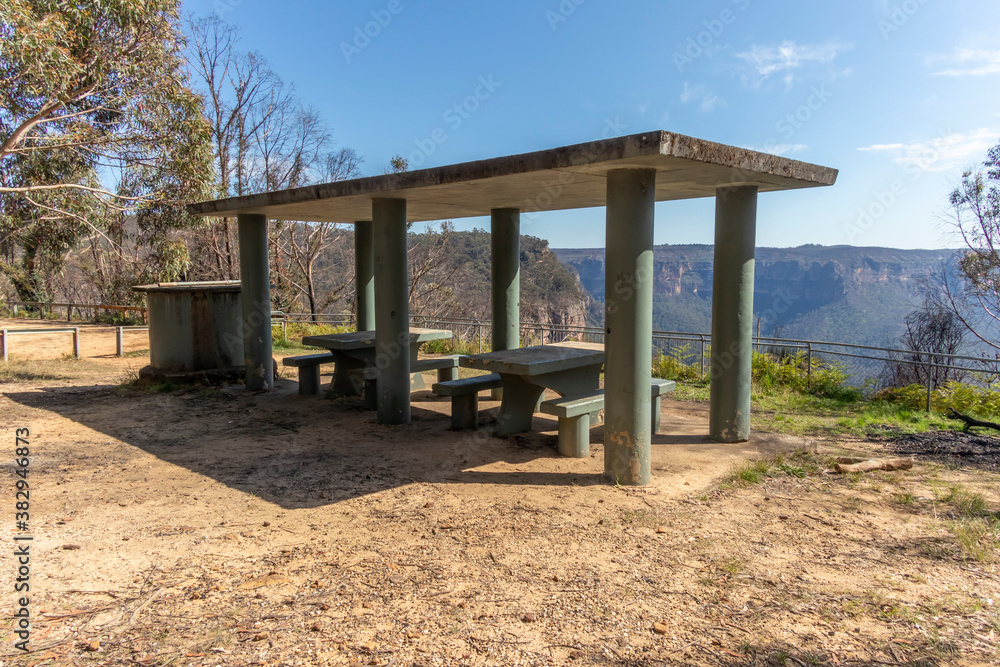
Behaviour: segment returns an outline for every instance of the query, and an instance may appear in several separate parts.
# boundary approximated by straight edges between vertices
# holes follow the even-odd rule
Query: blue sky
[[[947,232],[948,196],[965,169],[981,161],[1000,138],[1000,6],[995,0],[845,0],[841,2],[714,0],[699,2],[564,0],[477,2],[382,0],[266,2],[262,0],[185,0],[184,9],[197,15],[215,13],[241,28],[244,49],[260,51],[284,80],[294,82],[301,97],[325,115],[339,144],[359,151],[365,175],[379,173],[396,152],[410,159],[412,168],[437,166],[595,140],[605,136],[663,129],[839,168],[841,177],[833,188],[761,195],[759,202],[758,245],[783,247],[809,243],[922,248],[956,247],[961,244]],[[522,232],[545,238],[555,247],[603,247],[604,209],[546,213],[522,219]],[[712,243],[714,202],[700,200],[657,204],[656,243]],[[489,226],[486,218],[455,221],[459,229]],[[444,141],[430,139],[440,127]]]

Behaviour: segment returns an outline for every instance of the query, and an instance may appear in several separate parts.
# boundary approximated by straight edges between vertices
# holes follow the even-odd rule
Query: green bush
[[[931,410],[943,414],[950,408],[963,413],[986,419],[995,419],[1000,416],[1000,389],[995,385],[983,387],[966,384],[955,381],[950,381],[933,390],[931,396]],[[889,389],[880,393],[879,398],[904,405],[912,409],[926,410],[926,386],[921,384],[913,384],[906,387]]]
[[[686,345],[664,354],[660,353],[653,359],[652,370],[653,377],[678,381],[696,382],[700,379],[701,373],[700,366],[697,362],[697,353],[693,352],[690,345]]]
[[[492,351],[490,342],[485,340],[481,341],[477,338],[468,341],[464,340],[457,336],[453,336],[452,338],[439,340],[429,341],[422,345],[421,351],[430,354],[452,354],[469,355]]]
[[[272,346],[276,349],[299,349],[303,347],[301,341],[304,336],[323,335],[353,331],[353,327],[337,326],[326,324],[317,324],[305,322],[287,322],[287,343],[284,338],[281,325],[272,325]]]
[[[845,402],[856,402],[862,398],[860,389],[845,385],[848,374],[842,365],[823,361],[813,358],[810,375],[808,355],[803,351],[794,355],[782,356],[754,352],[752,360],[752,381],[755,389],[761,393],[770,393],[786,389]]]

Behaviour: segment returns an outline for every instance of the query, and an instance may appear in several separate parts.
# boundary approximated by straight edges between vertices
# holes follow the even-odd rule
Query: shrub
[[[429,341],[422,345],[421,351],[430,354],[452,354],[469,355],[491,351],[491,346],[489,341],[483,340],[480,350],[480,342],[477,336],[470,340],[465,340],[456,335],[451,338],[439,340]]]
[[[696,355],[688,344],[679,348],[672,350],[665,354],[660,353],[653,359],[652,370],[653,377],[672,380],[693,382],[700,380],[700,367],[696,362]]]
[[[352,327],[302,322],[287,322],[287,343],[284,338],[281,325],[272,325],[272,346],[276,349],[303,348],[301,341],[304,336],[321,335],[353,331]]]
[[[848,374],[842,365],[812,358],[811,375],[809,371],[809,360],[804,350],[792,355],[776,356],[769,354],[754,352],[752,360],[752,381],[758,392],[767,393],[786,389],[847,402],[855,402],[861,399],[861,390],[845,384]]]
[[[945,413],[950,408],[963,413],[987,419],[1000,417],[1000,390],[994,385],[982,387],[951,380],[934,390],[931,396],[931,409],[936,412]],[[912,384],[905,387],[885,390],[877,395],[878,398],[901,404],[913,409],[926,410],[926,385]]]

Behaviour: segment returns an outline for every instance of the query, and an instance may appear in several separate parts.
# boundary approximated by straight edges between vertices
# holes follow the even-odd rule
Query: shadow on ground
[[[196,386],[162,394],[103,386],[47,388],[4,394],[10,399],[28,408],[49,411],[166,461],[286,508],[315,507],[375,493],[415,482],[494,485],[585,486],[603,483],[603,427],[591,429],[591,456],[584,459],[565,459],[556,454],[556,421],[536,414],[533,432],[500,439],[489,436],[499,404],[486,401],[481,402],[481,428],[476,431],[451,431],[449,400],[422,390],[413,394],[412,423],[404,426],[381,426],[357,397],[329,400],[321,396],[299,396],[296,382],[279,379],[274,392],[251,394],[236,386],[221,390]],[[674,431],[653,436],[653,473],[662,479],[674,472],[678,486],[702,462],[746,453],[742,447],[708,442],[697,414],[691,424],[665,419],[665,430]]]

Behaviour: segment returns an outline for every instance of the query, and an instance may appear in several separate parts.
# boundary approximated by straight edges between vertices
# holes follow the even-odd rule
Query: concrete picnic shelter
[[[605,478],[622,484],[641,485],[650,482],[650,445],[654,202],[706,197],[716,198],[710,397],[710,437],[721,442],[741,442],[749,438],[755,236],[758,193],[833,185],[839,172],[833,169],[659,130],[523,154],[191,204],[187,211],[198,216],[237,216],[243,293],[243,328],[247,389],[261,390],[273,388],[267,220],[346,223],[356,225],[357,330],[375,330],[376,348],[391,354],[378,376],[378,421],[385,424],[404,424],[410,421],[410,385],[407,223],[491,215],[493,350],[513,349],[519,346],[519,255],[520,213],[606,206],[605,417]]]

